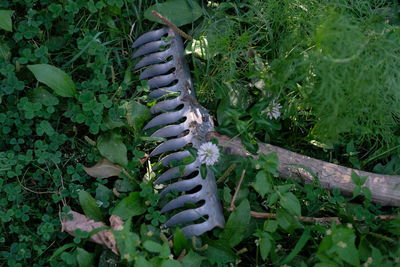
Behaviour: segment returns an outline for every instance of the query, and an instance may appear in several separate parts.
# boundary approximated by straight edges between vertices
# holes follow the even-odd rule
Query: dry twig
[[[186,33],[180,29],[174,24],[171,22],[165,17],[161,15],[161,14],[154,10],[152,10],[151,13],[155,16],[159,18],[164,24],[171,28],[184,38],[193,42],[194,38]]]
[[[341,222],[339,217],[310,217],[298,216],[294,216],[298,221],[316,223],[329,223],[334,222],[339,225]],[[239,181],[237,185],[229,207],[225,208],[230,211],[234,211],[236,209],[235,202],[245,175],[245,170],[243,170]],[[265,219],[276,219],[277,215],[278,214],[272,213],[258,212],[254,211],[250,211],[251,215],[254,218]],[[375,217],[375,218],[383,220],[388,220],[399,219],[400,215],[379,215]],[[364,217],[360,220],[353,216],[353,220],[356,221],[361,221],[365,219]]]

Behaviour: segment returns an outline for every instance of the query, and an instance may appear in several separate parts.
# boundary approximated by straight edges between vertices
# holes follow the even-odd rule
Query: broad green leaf
[[[151,118],[151,114],[148,108],[145,106],[139,103],[134,101],[131,101],[124,104],[123,107],[126,111],[126,116],[128,124],[129,125],[135,129],[135,131],[140,131],[142,128],[145,122]]]
[[[140,240],[139,236],[135,233],[130,231],[131,226],[132,222],[133,221],[129,220],[124,224],[123,230],[119,231],[114,230],[112,231],[115,237],[118,249],[120,253],[121,257],[129,262],[133,261],[138,254],[136,250],[136,247],[140,244]]]
[[[143,202],[139,195],[139,192],[131,192],[130,195],[121,200],[117,206],[113,209],[112,215],[116,215],[120,216],[123,220],[127,220],[134,216],[140,215],[144,213],[146,211],[146,207]]]
[[[164,242],[161,248],[161,250],[159,256],[162,257],[169,257],[171,254],[171,252],[168,242]]]
[[[284,208],[290,213],[296,216],[301,216],[301,207],[299,201],[296,196],[293,193],[289,192],[285,192],[280,198],[280,205]]]
[[[272,186],[269,180],[270,178],[269,176],[270,174],[264,171],[259,171],[256,176],[255,179],[255,181],[253,185],[254,189],[260,194],[262,198],[272,189]]]
[[[269,232],[273,233],[274,232],[276,231],[278,226],[278,222],[275,220],[269,220],[264,222],[263,230]]]
[[[296,244],[294,248],[289,254],[282,262],[278,264],[281,265],[291,262],[294,258],[303,248],[311,237],[310,232],[310,228],[306,228],[300,238]]]
[[[1,61],[8,61],[11,57],[11,51],[9,47],[6,43],[0,41],[0,57]]]
[[[76,257],[79,267],[89,267],[93,266],[94,262],[94,254],[90,253],[85,250],[81,248],[77,248],[77,255]]]
[[[366,176],[359,176],[356,172],[352,171],[351,176],[351,178],[354,184],[358,186],[361,186],[366,182],[367,178]]]
[[[104,118],[103,125],[109,130],[111,130],[117,128],[123,127],[125,125],[123,121],[119,120],[113,120],[108,116]]]
[[[183,266],[188,267],[196,267],[201,266],[202,261],[206,259],[205,257],[201,256],[200,255],[196,253],[191,250],[189,252],[184,258],[182,262]]]
[[[125,145],[122,141],[122,137],[118,134],[113,132],[107,132],[99,137],[97,141],[97,147],[99,150],[100,154],[112,162],[116,163],[120,165],[125,166],[128,164],[127,153],[127,149]]]
[[[108,160],[104,158],[101,160],[95,165],[91,167],[83,167],[84,171],[90,176],[96,178],[108,178],[114,176],[118,176],[123,169],[122,167],[114,164]]]
[[[49,106],[53,106],[58,104],[59,102],[58,98],[46,90],[46,89],[39,87],[31,90],[30,95],[31,101],[35,103],[41,103],[42,105]]]
[[[350,264],[354,266],[359,266],[359,256],[357,248],[355,246],[355,239],[356,237],[353,230],[348,228],[341,227],[333,230],[332,235],[333,248],[341,259]]]
[[[279,166],[279,161],[278,156],[276,152],[274,152],[272,153],[266,154],[262,154],[260,155],[261,167],[266,171],[272,174],[277,174],[277,169]]]
[[[190,6],[186,0],[170,0],[163,3],[157,3],[147,9],[144,14],[144,17],[149,20],[163,24],[161,20],[154,16],[150,11],[155,10],[174,24],[179,27],[183,25],[188,24],[194,21],[199,18],[202,14],[202,10],[198,3],[197,4],[194,0]]]
[[[244,237],[244,236],[248,229],[250,220],[250,207],[249,203],[247,199],[244,199],[241,203],[231,214],[225,226],[224,230],[221,235],[221,240],[225,242],[227,246],[233,247],[240,243]]]
[[[302,226],[296,219],[285,210],[280,208],[281,209],[277,209],[277,221],[280,227],[285,230],[289,232],[291,232],[295,229],[297,228],[301,228]]]
[[[58,95],[64,97],[74,97],[76,94],[76,90],[75,85],[70,76],[60,69],[51,65],[45,64],[37,64],[35,65],[28,65],[28,69],[32,72],[37,80],[45,84],[52,89]]]
[[[12,21],[11,17],[14,11],[10,10],[0,10],[0,29],[1,29],[12,32]]]
[[[140,256],[139,256],[135,262],[135,265],[133,266],[138,267],[152,267],[152,265],[144,258],[146,257]]]
[[[82,208],[86,216],[96,221],[102,221],[103,217],[99,207],[98,206],[95,199],[87,192],[83,190],[79,190],[79,201]]]
[[[154,241],[150,240],[146,240],[143,244],[143,247],[150,252],[155,253],[160,253],[162,248],[162,245]]]
[[[181,263],[175,260],[167,259],[168,260],[163,260],[161,266],[162,267],[181,267],[182,265]]]
[[[233,250],[230,248],[230,244],[223,240],[217,240],[219,241],[209,242],[207,251],[206,252],[206,257],[208,261],[212,264],[214,264],[212,266],[216,265],[216,263],[221,264],[235,261],[237,257]]]
[[[190,247],[187,239],[182,231],[178,228],[177,228],[174,233],[173,242],[173,248],[175,255],[179,255],[183,249],[187,249]]]
[[[101,207],[103,207],[108,208],[110,204],[110,200],[112,199],[114,195],[112,191],[107,187],[101,184],[98,184],[96,189],[96,193],[95,198],[97,201],[101,203]]]
[[[271,237],[269,234],[265,233],[263,233],[263,234],[259,241],[260,251],[261,256],[263,260],[266,260],[269,254],[272,247]]]

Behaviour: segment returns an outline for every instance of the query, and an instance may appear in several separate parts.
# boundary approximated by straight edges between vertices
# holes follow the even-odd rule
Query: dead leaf
[[[61,222],[62,224],[62,230],[68,233],[73,236],[75,236],[74,232],[78,229],[82,231],[89,232],[101,227],[107,226],[102,222],[95,221],[89,218],[84,215],[74,211],[71,211],[67,214],[70,214],[74,217],[70,220],[66,217],[62,218]],[[95,234],[90,237],[90,240],[98,244],[104,245],[110,249],[116,254],[118,255],[118,251],[115,238],[111,230],[103,230]],[[114,218],[113,220],[118,220]],[[114,224],[117,225],[117,223]]]
[[[123,230],[123,227],[124,223],[121,217],[120,217],[116,215],[111,215],[109,219],[110,223],[112,229],[115,230],[119,231]]]
[[[105,158],[101,159],[97,164],[92,167],[84,167],[85,172],[90,176],[96,178],[108,178],[114,176],[118,176],[123,169],[122,167],[111,162]]]

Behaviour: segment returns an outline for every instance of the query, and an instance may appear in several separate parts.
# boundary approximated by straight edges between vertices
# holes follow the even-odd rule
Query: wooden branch
[[[190,41],[193,41],[194,39],[194,38],[180,29],[174,24],[165,17],[161,15],[161,14],[154,10],[152,10],[151,13],[155,16],[159,18],[165,25],[171,28],[184,38]]]
[[[358,170],[333,164],[306,156],[272,145],[263,143],[258,143],[259,149],[258,154],[266,154],[276,152],[278,156],[280,164],[278,170],[282,177],[302,180],[306,183],[312,183],[316,177],[324,188],[330,189],[339,189],[344,195],[351,195],[355,186],[351,179],[351,175],[353,171],[360,176],[366,176],[367,180],[364,185],[369,188],[372,194],[372,201],[380,204],[384,206],[400,206],[400,176],[377,174]],[[239,138],[233,138],[219,134],[216,132],[212,132],[207,135],[207,139],[210,140],[214,138],[218,140],[219,146],[223,148],[224,153],[245,156],[251,156],[257,159],[257,156],[250,153],[245,149]]]

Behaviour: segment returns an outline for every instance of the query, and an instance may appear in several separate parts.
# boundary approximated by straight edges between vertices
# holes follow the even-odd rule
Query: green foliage
[[[135,216],[143,214],[145,212],[146,208],[143,202],[140,197],[138,192],[133,192],[119,202],[112,212],[113,215],[116,215],[120,217],[125,220],[127,220]]]
[[[28,69],[34,74],[37,80],[45,84],[51,88],[58,95],[64,97],[72,97],[76,95],[76,90],[75,85],[70,77],[63,71],[53,66],[46,64],[37,64],[35,65],[27,65]]]
[[[11,15],[12,17],[13,11],[11,10],[0,10],[0,28],[6,31],[12,31],[12,20]]]
[[[151,11],[155,10],[170,21],[178,27],[192,22],[198,19],[202,14],[202,9],[196,1],[188,0],[189,1],[183,0],[168,0],[163,3],[157,3],[154,5],[149,7],[144,13],[144,17],[149,20],[154,22],[163,23],[160,19],[152,14]],[[175,15],[179,13],[179,16]]]

